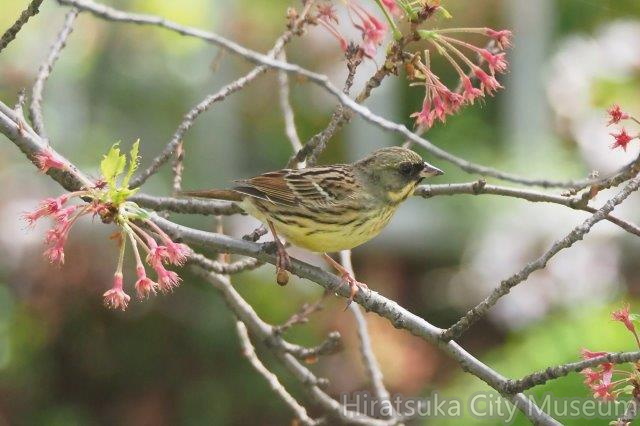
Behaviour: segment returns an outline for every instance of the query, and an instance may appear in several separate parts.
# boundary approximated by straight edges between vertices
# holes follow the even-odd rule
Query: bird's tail
[[[237,191],[225,189],[214,189],[210,190],[186,191],[179,192],[180,197],[181,196],[204,198],[207,198],[230,201],[240,202],[243,198],[242,194],[238,193]]]

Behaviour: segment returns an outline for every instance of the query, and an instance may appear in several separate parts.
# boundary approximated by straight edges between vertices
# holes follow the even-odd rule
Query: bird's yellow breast
[[[268,217],[262,209],[251,200],[245,200],[241,205],[246,212],[267,225],[269,220],[274,226],[278,234],[294,245],[316,252],[334,252],[353,248],[366,242],[378,235],[382,229],[386,226],[397,209],[397,205],[389,206],[363,211],[349,211],[340,215],[334,224],[332,220],[324,220],[320,223],[318,220],[297,215],[289,217],[282,215],[276,215],[271,212]]]

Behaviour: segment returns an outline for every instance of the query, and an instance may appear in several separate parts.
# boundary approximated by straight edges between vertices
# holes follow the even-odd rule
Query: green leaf
[[[134,143],[130,151],[129,156],[130,156],[129,161],[128,170],[122,182],[122,187],[127,188],[130,180],[133,175],[137,169],[139,165],[139,145],[140,139],[137,139]]]
[[[123,172],[126,164],[126,156],[120,153],[119,142],[116,142],[110,149],[101,162],[100,167],[103,177],[107,183],[111,188],[115,188],[118,176]]]
[[[449,19],[450,19],[453,17],[444,7],[440,6],[437,10],[438,12],[442,14],[444,18]]]

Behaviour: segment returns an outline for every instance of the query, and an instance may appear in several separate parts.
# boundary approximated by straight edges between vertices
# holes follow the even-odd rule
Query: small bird
[[[269,227],[276,244],[277,282],[282,285],[287,284],[290,261],[284,245],[277,235],[283,236],[288,242],[311,251],[323,253],[325,258],[341,275],[351,289],[350,304],[360,287],[366,288],[365,284],[359,282],[344,268],[326,253],[354,248],[376,236],[388,223],[400,204],[412,194],[416,186],[425,178],[442,175],[442,171],[426,162],[414,151],[400,147],[390,147],[377,150],[368,156],[352,164],[338,164],[300,169],[286,169],[265,173],[252,178],[235,181],[238,185],[231,189],[219,189],[181,192],[181,195],[232,201],[238,203],[243,210]]]

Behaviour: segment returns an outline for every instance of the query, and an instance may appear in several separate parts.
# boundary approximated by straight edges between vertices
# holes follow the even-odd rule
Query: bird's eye
[[[400,164],[399,169],[400,173],[405,176],[410,176],[412,173],[414,169],[414,168],[413,164],[406,162],[408,163],[404,163]]]

